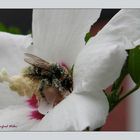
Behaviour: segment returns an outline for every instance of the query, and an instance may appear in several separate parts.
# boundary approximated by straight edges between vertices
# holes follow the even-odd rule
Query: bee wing
[[[24,61],[36,67],[38,67],[48,70],[48,69],[50,65],[48,62],[32,54],[26,53],[25,52],[25,56],[26,56],[28,57],[24,59]]]

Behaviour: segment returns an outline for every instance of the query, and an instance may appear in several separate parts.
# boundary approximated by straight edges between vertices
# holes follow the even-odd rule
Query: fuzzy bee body
[[[62,99],[61,95],[62,91],[63,93],[69,91],[67,92],[71,92],[72,90],[72,75],[70,74],[68,69],[64,68],[61,66],[57,64],[51,64],[44,60],[36,56],[31,54],[25,53],[25,55],[29,58],[25,58],[24,60],[31,65],[26,71],[24,74],[24,76],[26,76],[32,79],[39,80],[39,85],[38,90],[40,93],[42,97],[50,96],[52,95],[53,97],[56,93],[56,95],[54,98],[58,97],[56,98]],[[54,90],[47,90],[51,87],[52,88],[54,88]],[[49,92],[51,93],[53,94],[49,94]],[[58,99],[54,99],[57,100],[58,102]],[[47,91],[48,93],[48,94],[46,93]],[[53,93],[54,91],[55,93],[55,94]],[[48,89],[45,88],[47,87]],[[53,103],[56,104],[58,103]]]

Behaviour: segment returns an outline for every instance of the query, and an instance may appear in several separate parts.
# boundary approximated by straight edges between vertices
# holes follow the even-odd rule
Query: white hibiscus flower
[[[94,38],[91,38],[85,46],[84,37],[89,30],[90,26],[96,21],[100,14],[100,10],[92,9],[46,9],[42,10],[34,10],[33,13],[33,45],[31,45],[32,40],[30,36],[14,35],[1,32],[0,35],[0,68],[5,67],[10,71],[10,74],[17,74],[25,65],[23,61],[24,56],[24,52],[29,52],[38,56],[50,62],[58,62],[56,63],[64,62],[69,68],[74,64],[73,82],[74,86],[73,91],[70,95],[51,110],[41,121],[36,123],[27,130],[42,131],[81,131],[87,128],[93,130],[102,126],[105,122],[107,115],[108,115],[109,105],[106,97],[102,90],[112,84],[117,78],[126,59],[127,55],[124,49],[132,47],[127,41],[127,40],[138,43],[140,34],[139,30],[140,26],[140,14],[139,10],[122,10],[116,15],[110,21]],[[18,104],[23,101],[17,95],[13,95],[6,87],[7,86],[0,85],[1,93],[1,107],[5,107],[11,104],[15,104],[14,98],[18,99]]]

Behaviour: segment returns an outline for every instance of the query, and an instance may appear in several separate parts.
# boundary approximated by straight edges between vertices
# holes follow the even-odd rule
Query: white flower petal
[[[99,9],[46,9],[40,10],[35,9],[33,12],[33,40],[36,50],[34,53],[39,56],[50,62],[65,62],[67,65],[72,66],[72,65],[75,61],[77,55],[82,48],[85,44],[84,38],[87,32],[89,31],[90,27],[97,19],[99,17],[100,11]]]
[[[17,74],[18,74],[25,65],[24,60],[24,51],[26,51],[27,50],[29,45],[31,44],[32,40],[30,35],[25,36],[21,35],[15,35],[7,33],[1,32],[0,33],[0,69],[5,68],[7,69],[8,73],[12,75]],[[2,108],[12,104],[19,104],[22,100],[19,96],[8,89],[8,86],[5,85],[0,83],[0,108]]]
[[[122,68],[123,65],[126,59],[127,54],[124,49],[120,46],[118,46],[115,44],[112,46],[107,46],[107,48],[105,44],[102,44],[102,47],[99,46],[95,44],[92,45],[87,47],[82,50],[78,56],[74,67],[74,72],[73,76],[74,84],[74,89],[78,91],[76,92],[86,91],[93,92],[93,94],[98,93],[97,91],[103,90],[104,89],[111,85],[118,77]]]
[[[40,113],[45,115],[46,114],[52,109],[53,109],[53,106],[51,104],[47,104],[46,100],[42,99],[39,104],[38,110]]]
[[[25,102],[26,98],[27,97],[20,96],[16,93],[10,90],[8,86],[8,85],[2,83],[2,85],[0,82],[0,109],[2,109],[12,105],[21,105]]]
[[[131,46],[122,45],[124,44],[124,38],[128,38],[126,39],[130,41],[131,42],[135,42],[133,43],[138,44],[140,41],[140,9],[123,9],[115,15],[101,31],[97,34],[95,38],[90,39],[88,43],[89,45],[91,44],[95,44],[99,46],[101,43],[101,45],[105,43],[106,47],[110,46],[108,45],[121,44],[119,45],[125,48],[125,49],[129,49]]]
[[[25,105],[24,106],[22,105],[13,105],[15,106],[10,106],[4,109],[1,109],[0,112],[1,116],[0,114],[0,131],[25,131],[29,130],[32,126],[38,123],[38,120],[32,119],[31,119],[30,115],[33,110]]]
[[[108,114],[106,110],[108,110],[108,105],[107,101],[105,102],[101,102],[107,100],[105,96],[102,96],[102,101],[100,98],[92,96],[90,93],[84,93],[80,95],[78,94],[73,93],[70,95],[60,103],[52,110],[41,120],[42,121],[30,130],[35,131],[80,131],[84,130],[88,127],[90,127],[90,130],[94,130],[94,129],[99,127],[105,123],[105,119],[107,115]]]
[[[22,36],[24,35],[14,35],[9,33],[1,32],[0,33],[0,69],[4,67],[5,68],[7,69],[10,74],[18,74],[21,70],[21,68],[23,68],[25,64],[24,61],[24,52],[26,51],[26,47],[27,49],[31,44],[32,40],[30,35]]]

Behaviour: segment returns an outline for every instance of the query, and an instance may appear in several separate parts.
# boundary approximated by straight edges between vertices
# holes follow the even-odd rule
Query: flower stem
[[[123,100],[130,95],[135,91],[138,89],[139,89],[140,86],[138,85],[137,84],[134,88],[129,91],[123,96],[121,97],[115,105],[110,111],[110,112]]]

